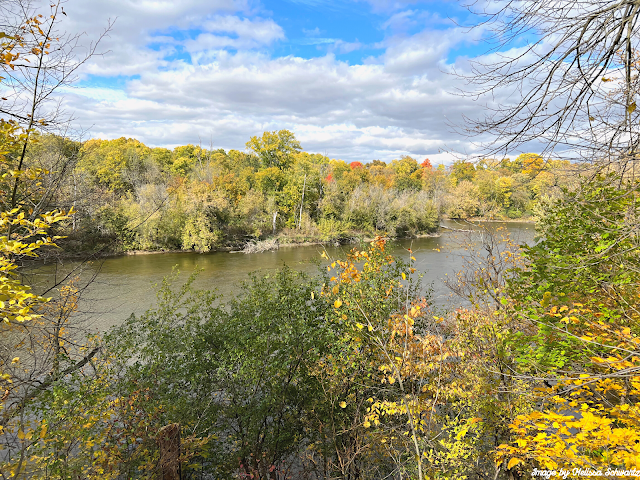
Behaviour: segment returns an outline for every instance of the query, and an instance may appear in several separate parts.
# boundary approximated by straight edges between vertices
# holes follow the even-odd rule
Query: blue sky
[[[307,151],[323,152],[348,161],[390,160],[405,154],[442,161],[451,160],[451,152],[473,153],[476,147],[467,139],[453,132],[449,124],[459,124],[463,115],[477,115],[483,104],[451,94],[460,83],[448,73],[454,66],[458,71],[466,71],[468,57],[480,56],[485,49],[480,31],[460,27],[475,20],[455,1],[386,0],[69,0],[65,7],[68,17],[62,27],[71,32],[87,32],[86,40],[94,39],[110,18],[117,21],[100,47],[104,55],[94,57],[84,65],[76,88],[63,90],[65,107],[76,116],[75,127],[89,130],[86,137],[115,138],[122,136],[137,138],[151,146],[172,146],[189,143],[242,150],[248,138],[265,130],[292,129]]]

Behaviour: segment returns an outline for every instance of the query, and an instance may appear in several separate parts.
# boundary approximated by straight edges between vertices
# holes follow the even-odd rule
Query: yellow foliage
[[[518,416],[509,427],[518,439],[513,445],[502,445],[497,449],[497,462],[510,458],[509,464],[532,461],[542,468],[555,470],[579,468],[604,471],[617,468],[623,470],[640,469],[640,373],[640,353],[637,349],[639,338],[627,327],[621,328],[592,320],[584,326],[591,334],[580,337],[588,344],[597,340],[597,344],[614,346],[610,354],[592,356],[588,371],[559,378],[557,384],[552,387],[536,389],[542,401],[541,410]],[[569,307],[563,306],[558,311],[568,311]],[[586,309],[579,308],[581,314],[588,313]],[[550,312],[556,312],[555,306]]]

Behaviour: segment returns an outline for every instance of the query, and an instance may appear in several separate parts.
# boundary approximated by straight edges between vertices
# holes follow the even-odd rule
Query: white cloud
[[[64,94],[76,95],[100,102],[105,102],[112,103],[127,100],[128,98],[126,94],[123,90],[110,88],[88,87],[61,87],[57,92]]]
[[[394,159],[404,154],[434,158],[443,149],[473,150],[473,146],[450,131],[446,123],[460,120],[463,114],[475,115],[482,106],[447,93],[455,87],[455,78],[443,73],[450,67],[445,60],[451,49],[474,38],[455,28],[436,31],[424,30],[414,35],[394,35],[393,29],[402,27],[401,20],[412,15],[389,17],[388,28],[393,33],[377,46],[385,51],[358,64],[341,61],[332,52],[344,54],[364,48],[361,43],[321,37],[321,29],[304,30],[306,41],[329,45],[329,54],[309,59],[294,56],[274,57],[267,47],[287,39],[283,28],[263,11],[253,10],[248,0],[135,1],[131,0],[70,0],[65,6],[74,27],[96,32],[109,15],[119,17],[105,45],[113,51],[108,55],[93,58],[83,72],[98,75],[138,75],[122,88],[95,87],[65,91],[65,108],[74,112],[80,127],[91,128],[91,136],[107,138],[134,137],[153,146],[171,146],[202,141],[207,147],[212,136],[215,147],[243,149],[248,138],[265,130],[287,128],[295,132],[305,149],[349,160]],[[372,1],[376,8],[396,11],[417,2]]]
[[[355,42],[347,42],[340,40],[336,40],[329,50],[331,52],[337,52],[341,54],[345,54],[353,52],[361,49],[365,46],[362,43],[356,40]]]
[[[398,31],[407,30],[411,27],[415,25],[415,21],[412,17],[417,13],[413,10],[406,10],[394,14],[387,20],[382,24],[382,29],[389,29]]]
[[[226,15],[228,16],[217,16],[202,23],[202,27],[207,33],[200,34],[194,39],[183,42],[188,52],[197,52],[228,47],[236,49],[250,49],[269,45],[278,40],[283,40],[285,37],[283,29],[272,20],[242,18]],[[227,33],[234,36],[219,35],[219,33]]]
[[[319,29],[319,27],[315,27],[314,29],[307,29],[303,28],[302,30],[305,35],[308,36],[316,37],[320,35],[324,32]]]

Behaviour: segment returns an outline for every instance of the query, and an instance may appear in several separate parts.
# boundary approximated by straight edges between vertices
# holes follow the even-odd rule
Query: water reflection
[[[202,255],[190,253],[174,253],[115,257],[83,266],[78,285],[86,284],[89,279],[93,279],[83,292],[78,312],[89,328],[95,331],[103,331],[120,323],[132,313],[141,314],[155,303],[155,289],[153,285],[159,283],[176,268],[180,273],[177,281],[183,281],[197,269],[202,269],[195,282],[195,288],[216,289],[225,297],[232,296],[237,285],[248,278],[247,273],[272,271],[285,265],[312,274],[318,271],[323,246],[282,247],[277,251],[246,255],[221,252]],[[434,304],[444,308],[460,301],[451,299],[450,290],[441,282],[445,277],[454,275],[462,266],[463,257],[466,253],[460,242],[470,239],[477,241],[479,237],[476,233],[471,234],[454,230],[443,229],[440,236],[397,241],[391,245],[391,252],[408,260],[410,255],[408,249],[413,251],[416,269],[423,274],[423,284],[433,284]],[[522,223],[492,224],[483,224],[489,229],[506,228],[514,239],[520,243],[531,242],[534,235],[534,225]],[[353,245],[339,247],[327,246],[326,251],[332,258],[343,258]],[[59,277],[68,273],[78,263],[70,262],[56,269]],[[443,225],[456,230],[473,228],[466,224],[448,222]],[[46,266],[35,272],[43,279],[52,272],[53,266]],[[30,281],[37,281],[38,275]]]

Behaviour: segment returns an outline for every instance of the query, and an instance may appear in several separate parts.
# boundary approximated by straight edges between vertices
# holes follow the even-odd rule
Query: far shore
[[[99,258],[105,258],[125,256],[169,254],[180,254],[197,253],[191,249],[163,249],[159,250],[140,250],[95,252],[91,253],[87,252],[80,253],[64,252],[58,256],[67,259],[78,259],[90,257]],[[362,234],[355,232],[345,241],[313,239],[307,239],[298,242],[285,235],[276,237],[277,242],[277,248],[287,248],[344,244],[344,245],[355,244],[359,242],[371,242],[375,238],[367,236],[359,236]],[[442,220],[460,223],[461,227],[466,224],[481,223],[526,223],[535,224],[535,219],[530,217],[522,219],[489,219],[476,217],[467,219],[452,219],[444,217]],[[451,227],[443,227],[432,233],[417,234],[405,237],[395,238],[398,240],[405,239],[439,237],[444,233],[459,230]],[[223,252],[234,253],[246,253],[238,246],[221,246],[202,254],[211,253]],[[46,260],[46,255],[42,257]]]

